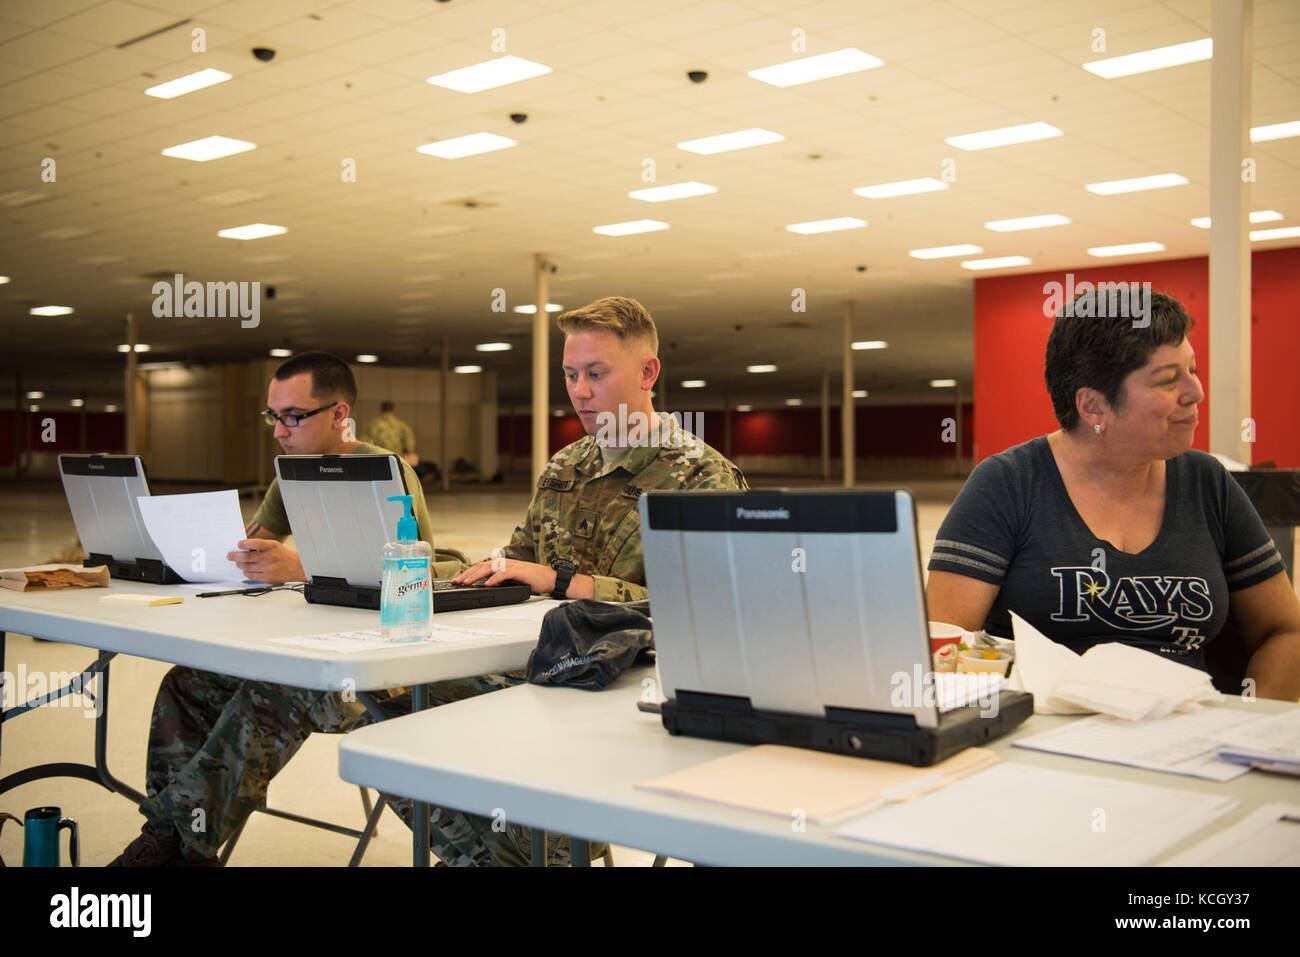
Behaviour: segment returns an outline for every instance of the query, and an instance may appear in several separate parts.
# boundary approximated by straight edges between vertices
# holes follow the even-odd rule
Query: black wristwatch
[[[576,564],[568,559],[558,558],[551,561],[550,567],[556,571],[556,579],[555,586],[549,596],[554,599],[564,599],[572,579],[577,570]]]

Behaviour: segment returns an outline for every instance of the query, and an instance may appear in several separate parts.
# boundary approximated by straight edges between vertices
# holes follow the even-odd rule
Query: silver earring
[[[1094,432],[1099,436],[1102,432],[1102,425],[1099,423],[1094,425]]]

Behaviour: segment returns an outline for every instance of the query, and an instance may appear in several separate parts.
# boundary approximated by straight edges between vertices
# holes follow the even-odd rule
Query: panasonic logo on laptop
[[[327,466],[321,465],[319,467],[319,471],[325,473],[343,473],[344,469],[342,466]]]
[[[105,466],[101,464],[95,464],[91,463],[93,464],[88,464],[88,468],[95,470],[104,470]]]
[[[789,510],[785,508],[767,509],[749,509],[742,507],[736,507],[736,517],[743,519],[756,519],[787,520],[791,517]]]

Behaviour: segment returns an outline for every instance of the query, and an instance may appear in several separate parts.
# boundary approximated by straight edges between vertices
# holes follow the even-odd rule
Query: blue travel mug
[[[79,866],[79,847],[77,825],[74,820],[63,818],[60,807],[45,806],[27,810],[24,819],[24,844],[23,867],[59,867],[59,831],[66,828],[70,833],[70,857],[72,866]]]

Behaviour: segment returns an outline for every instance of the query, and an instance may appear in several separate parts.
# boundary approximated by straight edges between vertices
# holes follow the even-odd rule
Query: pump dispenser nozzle
[[[403,516],[399,519],[397,527],[397,541],[414,541],[418,539],[418,529],[416,520],[413,515],[412,495],[397,495],[388,497],[386,501],[398,501],[403,504],[404,512]]]

